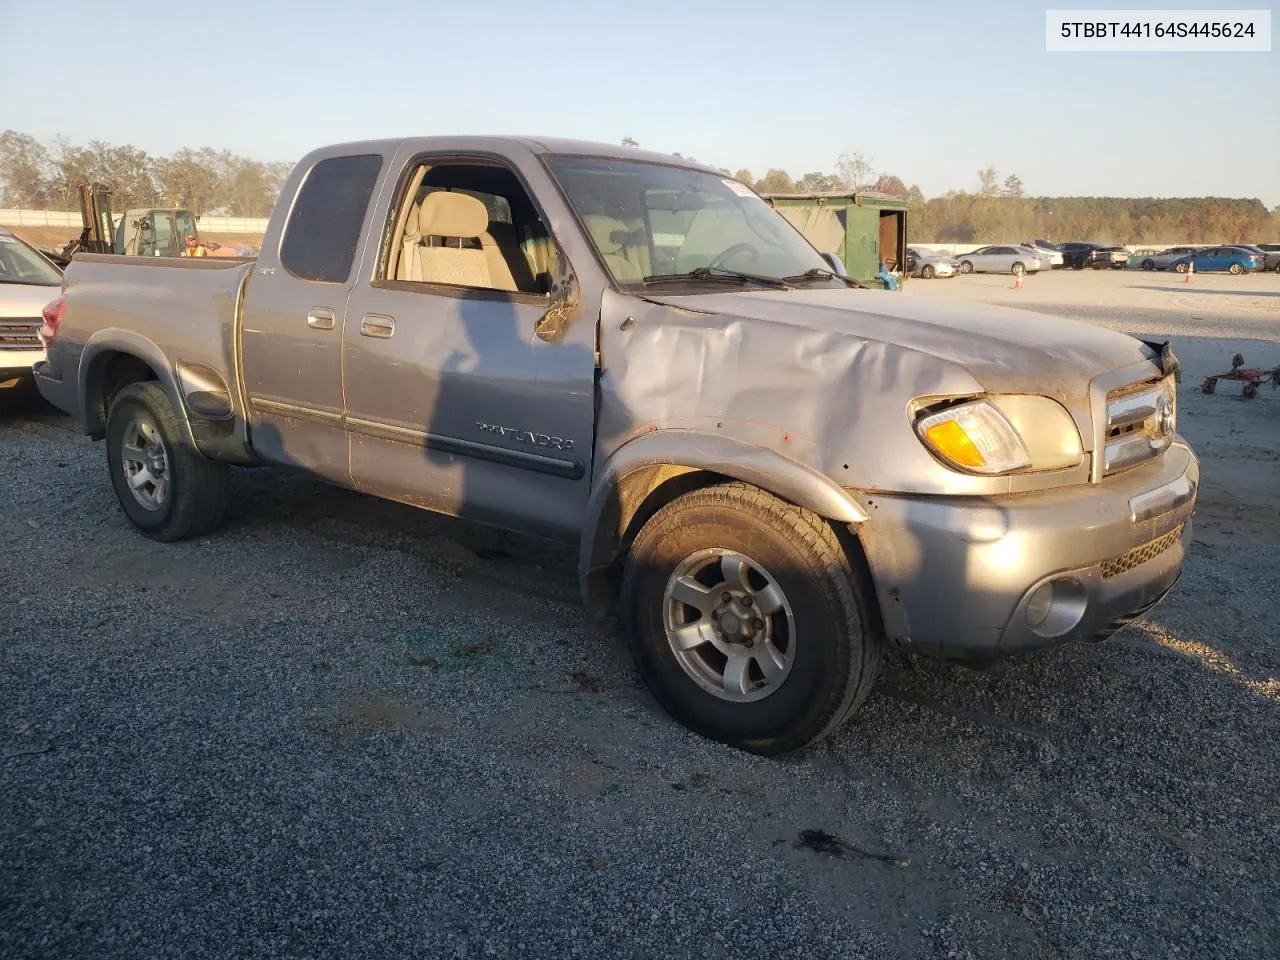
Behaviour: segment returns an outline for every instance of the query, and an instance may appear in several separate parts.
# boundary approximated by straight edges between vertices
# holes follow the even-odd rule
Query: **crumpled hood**
[[[1066,402],[1082,398],[1092,377],[1151,358],[1153,352],[1137,339],[1082,322],[1012,308],[918,298],[896,292],[844,288],[785,291],[749,290],[688,296],[645,295],[645,299],[676,308],[771,323],[897,345],[936,357],[961,367],[990,392],[1035,392]]]

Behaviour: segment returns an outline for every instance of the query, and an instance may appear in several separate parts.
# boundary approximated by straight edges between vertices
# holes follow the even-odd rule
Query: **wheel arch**
[[[92,338],[85,347],[78,374],[78,394],[80,398],[81,420],[86,433],[97,440],[105,437],[107,417],[111,399],[124,387],[135,382],[154,380],[159,382],[181,420],[186,423],[185,407],[181,402],[174,374],[163,353],[157,346],[139,335],[124,330],[108,330]]]
[[[124,387],[136,382],[154,380],[162,387],[183,429],[186,440],[209,459],[248,463],[256,461],[232,415],[230,389],[217,371],[203,363],[180,362],[175,366],[158,346],[148,339],[130,331],[113,329],[102,331],[91,339],[84,349],[78,373],[81,421],[87,434],[95,439],[104,439],[111,400]],[[197,401],[205,398],[203,408]]]
[[[597,617],[611,610],[620,585],[619,562],[644,523],[665,504],[696,489],[734,480],[751,484],[787,502],[817,514],[838,529],[866,521],[868,515],[851,493],[812,467],[771,450],[728,437],[696,431],[676,430],[650,433],[627,442],[608,459],[594,482],[579,545],[579,585],[585,607]]]

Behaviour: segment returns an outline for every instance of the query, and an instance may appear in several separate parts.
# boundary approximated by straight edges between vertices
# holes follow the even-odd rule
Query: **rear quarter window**
[[[281,263],[292,274],[302,279],[324,282],[345,283],[349,278],[366,212],[382,165],[380,155],[354,155],[323,159],[311,168],[302,184],[285,228],[280,255]]]

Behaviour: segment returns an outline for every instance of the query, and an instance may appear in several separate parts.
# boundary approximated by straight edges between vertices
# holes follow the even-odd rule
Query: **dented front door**
[[[343,345],[346,422],[350,438],[352,475],[357,486],[371,493],[510,528],[565,539],[574,537],[586,504],[594,412],[594,354],[578,325],[562,342],[548,343],[535,336],[535,327],[547,305],[530,298],[383,281],[380,285],[361,284],[349,302]]]

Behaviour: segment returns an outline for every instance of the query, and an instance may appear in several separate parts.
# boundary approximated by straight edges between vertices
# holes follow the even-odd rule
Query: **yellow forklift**
[[[196,219],[190,210],[182,208],[142,208],[127,210],[116,223],[110,209],[111,190],[102,183],[81,184],[78,190],[83,229],[81,236],[63,248],[62,256],[69,260],[77,252],[140,256],[176,257],[183,253],[185,236],[192,235],[199,241]]]

